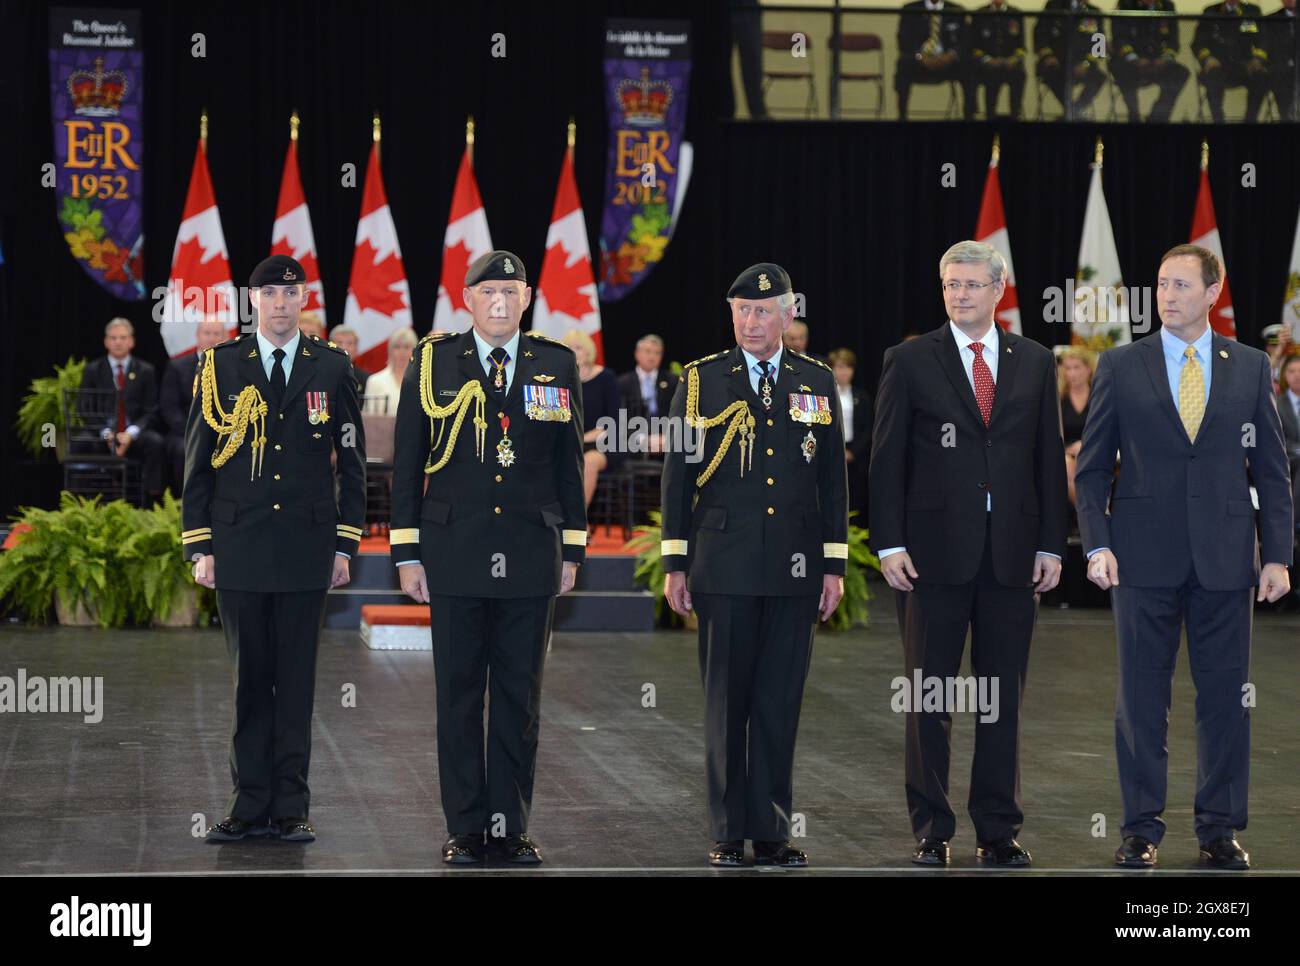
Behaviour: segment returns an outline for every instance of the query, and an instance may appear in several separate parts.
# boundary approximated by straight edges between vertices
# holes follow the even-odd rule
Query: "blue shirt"
[[[503,346],[509,359],[505,367],[506,385],[504,391],[508,392],[513,380],[518,352],[520,333],[517,329],[511,339]],[[472,330],[478,352],[478,356],[491,385],[491,379],[495,372],[495,364],[490,358],[490,353],[496,348],[483,340],[476,329]]]
[[[753,391],[757,394],[760,380],[760,360],[742,348],[742,353],[748,366],[749,380]],[[781,359],[784,349],[782,344],[768,361],[773,367],[771,379],[774,388],[776,379],[779,372]]]
[[[1184,354],[1186,348],[1189,344],[1194,347],[1197,360],[1201,367],[1205,390],[1205,400],[1208,401],[1212,375],[1211,353],[1213,330],[1207,325],[1205,332],[1192,343],[1187,343],[1164,328],[1160,330],[1161,339],[1170,389],[1175,408],[1179,409],[1180,397],[1179,390],[1182,372],[1187,360]]]
[[[256,335],[260,356],[266,376],[270,380],[272,370],[275,362],[273,354],[277,347],[268,339],[263,334],[259,328]],[[298,346],[301,340],[301,330],[296,330],[292,339],[282,347],[285,354],[282,364],[287,387]]]

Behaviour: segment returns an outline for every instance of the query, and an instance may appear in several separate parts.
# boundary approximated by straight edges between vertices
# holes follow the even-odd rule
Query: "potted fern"
[[[190,627],[196,624],[200,611],[211,607],[201,607],[200,591],[185,560],[180,539],[180,504],[168,490],[161,503],[151,508],[135,511],[135,529],[122,548],[123,586],[129,589],[133,619],[142,624],[147,623],[157,627]]]
[[[61,463],[66,456],[68,435],[64,423],[62,403],[63,390],[76,390],[80,388],[86,360],[70,358],[63,367],[55,366],[54,375],[35,379],[31,382],[28,393],[23,399],[18,411],[15,429],[24,446],[36,457],[50,447],[46,446],[48,427],[53,426],[56,455]]]
[[[850,522],[848,536],[848,558],[846,570],[844,597],[826,625],[828,630],[846,630],[869,621],[867,602],[872,596],[867,580],[867,570],[880,570],[879,558],[869,549],[869,531]],[[623,549],[636,554],[635,580],[656,596],[656,622],[673,627],[682,627],[682,619],[669,608],[664,593],[665,574],[661,555],[662,519],[660,511],[649,511],[650,525],[638,527]],[[693,612],[686,626],[696,627]]]

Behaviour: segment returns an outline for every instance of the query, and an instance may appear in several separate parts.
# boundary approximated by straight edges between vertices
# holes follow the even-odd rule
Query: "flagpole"
[[[296,142],[298,139],[300,120],[298,113],[293,109],[290,119],[290,137],[292,142]]]
[[[999,164],[1000,156],[1000,135],[995,134],[993,138],[991,154],[990,167],[996,168]]]
[[[206,155],[206,144],[208,137],[208,116],[206,108],[202,108],[200,119],[200,147]]]
[[[377,111],[373,114],[372,125],[372,139],[377,153],[381,139],[381,125],[379,113]]]
[[[471,164],[473,161],[473,150],[475,138],[475,123],[472,114],[467,117],[466,132],[466,151],[470,159]]]
[[[573,116],[570,116],[567,127],[567,149],[571,154],[575,146],[576,136],[576,124]]]

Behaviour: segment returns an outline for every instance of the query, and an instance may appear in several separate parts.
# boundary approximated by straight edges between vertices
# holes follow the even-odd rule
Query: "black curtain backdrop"
[[[1061,335],[1043,322],[1042,290],[1074,275],[1095,137],[1104,136],[1107,195],[1126,284],[1151,285],[1160,253],[1189,237],[1202,137],[1211,143],[1211,175],[1241,341],[1257,345],[1260,328],[1278,319],[1300,196],[1300,129],[1289,126],[732,122],[729,15],[721,1],[410,4],[374,1],[365,3],[144,3],[146,272],[147,287],[165,286],[204,108],[210,113],[209,162],[236,285],[268,251],[292,108],[302,115],[300,157],[332,325],[342,320],[373,112],[382,114],[384,177],[408,273],[416,332],[429,330],[436,300],[443,234],[468,114],[477,120],[476,171],[495,245],[517,251],[535,277],[540,265],[570,115],[578,122],[577,173],[591,241],[596,247],[604,186],[607,130],[601,84],[605,16],[681,18],[691,23],[694,57],[687,130],[697,161],[680,222],[663,262],[629,298],[601,306],[607,361],[618,370],[629,368],[635,338],[651,330],[665,336],[669,359],[684,362],[732,344],[724,291],[741,268],[761,259],[783,264],[805,297],[813,352],[848,345],[860,354],[860,381],[874,389],[883,351],[909,331],[924,331],[944,321],[936,264],[945,247],[974,233],[993,133],[1002,134],[1002,183],[1025,334],[1051,345]],[[54,193],[40,187],[40,166],[54,158],[48,88],[48,5],[27,0],[0,0],[0,102],[9,113],[0,158],[0,232],[6,264],[0,267],[0,514],[20,503],[53,504],[60,478],[51,456],[30,468],[11,428],[27,383],[71,355],[98,356],[106,320],[124,314],[137,326],[137,354],[161,366],[166,358],[149,303],[119,303],[88,278],[71,258],[55,215]],[[341,164],[357,165],[357,188],[341,187]],[[492,35],[505,34],[507,57],[491,57]],[[942,165],[956,165],[956,187],[942,187]],[[1257,187],[1242,187],[1243,164],[1254,164]],[[196,32],[205,35],[206,58],[191,56]]]

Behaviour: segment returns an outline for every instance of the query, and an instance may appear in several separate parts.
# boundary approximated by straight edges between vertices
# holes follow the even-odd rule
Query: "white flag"
[[[1072,344],[1086,346],[1098,352],[1114,346],[1131,342],[1127,293],[1123,286],[1118,254],[1102,183],[1102,164],[1092,164],[1092,172],[1075,279]]]

